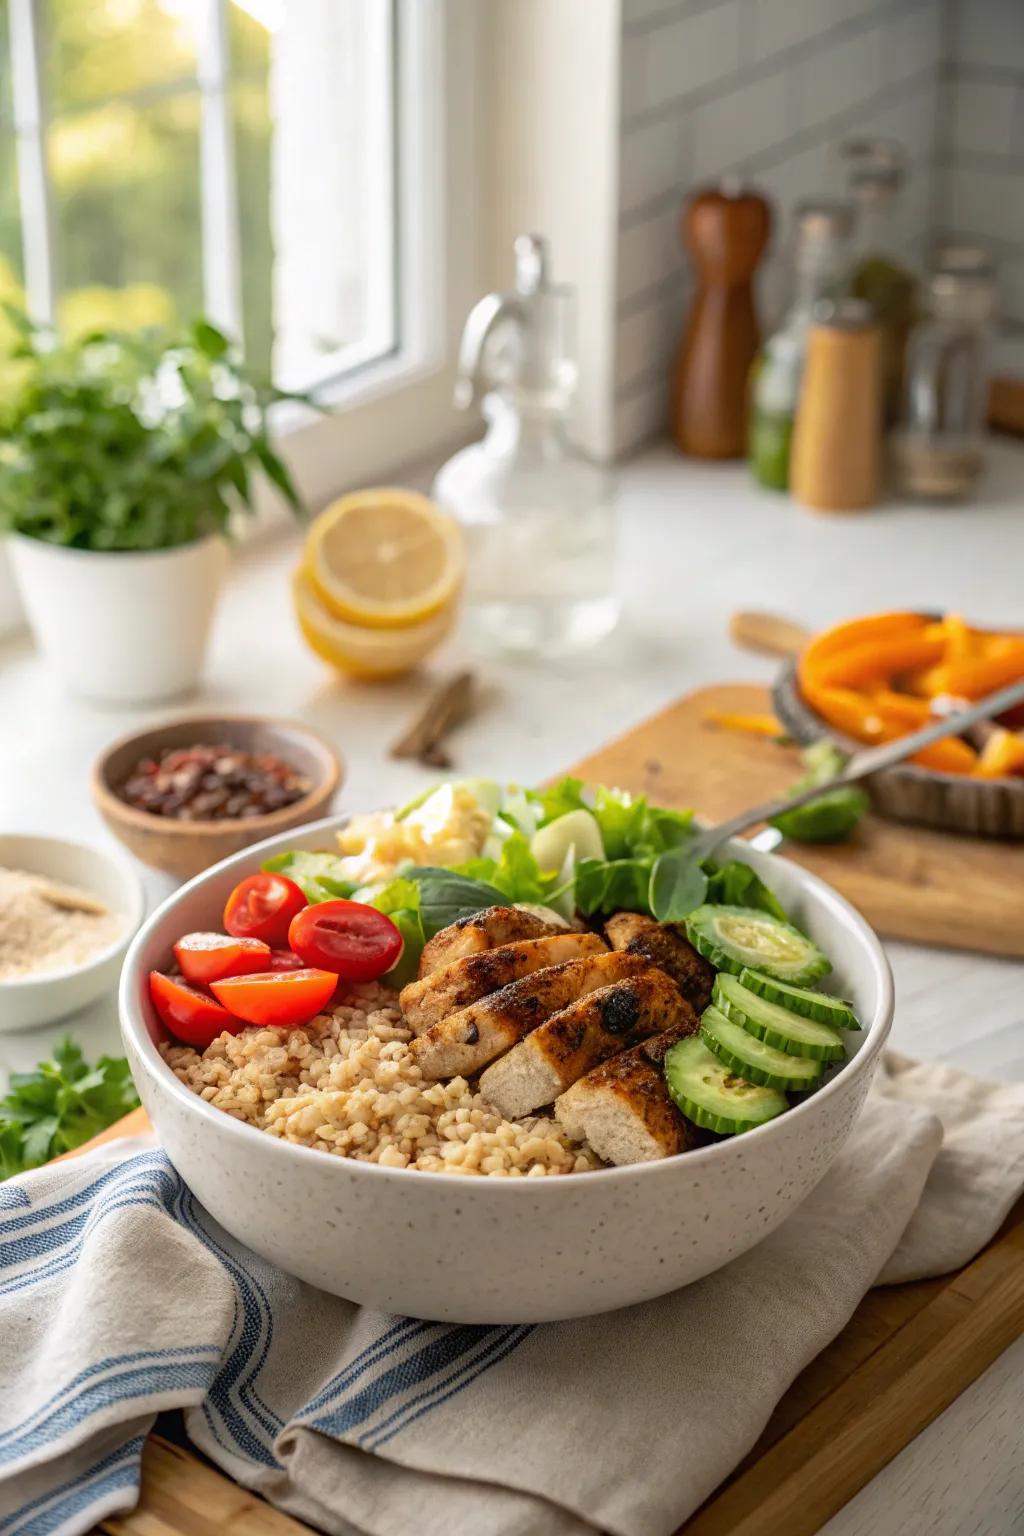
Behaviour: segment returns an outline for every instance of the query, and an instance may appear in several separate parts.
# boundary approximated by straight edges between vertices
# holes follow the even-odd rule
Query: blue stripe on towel
[[[110,1494],[125,1488],[137,1493],[140,1480],[140,1459],[145,1437],[140,1434],[103,1458],[86,1471],[24,1505],[0,1526],[0,1530],[10,1536],[47,1536],[71,1518],[103,1503],[89,1518],[90,1524],[111,1508],[107,1501]]]
[[[381,1435],[378,1430],[369,1432],[360,1443],[365,1443],[368,1450],[375,1451],[413,1423],[461,1392],[487,1370],[493,1367],[515,1350],[532,1334],[534,1325],[524,1325],[511,1329],[511,1337],[497,1341],[471,1364],[469,1370],[461,1373],[448,1390],[434,1400],[425,1402],[418,1410],[398,1423],[388,1433]],[[415,1399],[393,1417],[399,1417],[421,1399]],[[421,1398],[430,1398],[437,1389],[433,1388],[422,1394]]]
[[[175,1203],[175,1214],[221,1263],[234,1284],[238,1307],[227,1356],[213,1385],[203,1411],[212,1433],[224,1444],[214,1422],[214,1414],[233,1444],[227,1447],[267,1467],[277,1468],[281,1465],[271,1449],[285,1422],[256,1393],[255,1382],[269,1352],[273,1336],[273,1314],[269,1298],[259,1280],[251,1274],[218,1242],[197,1217],[194,1199],[183,1184]],[[245,1411],[255,1423],[255,1429],[240,1416]],[[230,1398],[233,1391],[237,1394],[237,1408]]]
[[[216,1370],[215,1359],[166,1361],[162,1363],[128,1367],[87,1385],[73,1398],[63,1403],[44,1419],[0,1451],[0,1465],[12,1463],[49,1442],[57,1441],[98,1412],[114,1405],[128,1406],[138,1399],[138,1412],[150,1411],[148,1400],[159,1394],[209,1388]]]
[[[414,1334],[419,1333],[424,1336],[430,1331],[440,1326],[409,1318],[402,1318],[365,1348],[352,1361],[333,1377],[319,1393],[307,1403],[302,1411],[304,1416],[309,1416],[326,1407],[370,1368],[409,1343]]]
[[[496,1330],[480,1325],[469,1325],[461,1327],[452,1327],[425,1347],[396,1365],[330,1411],[311,1420],[311,1426],[328,1434],[343,1434],[359,1427],[396,1397],[426,1382],[475,1348]]]
[[[0,1457],[4,1456],[3,1449],[11,1439],[25,1434],[35,1423],[57,1408],[60,1400],[98,1375],[125,1365],[138,1364],[144,1361],[149,1363],[206,1355],[220,1356],[221,1346],[215,1342],[211,1344],[144,1350],[104,1359],[84,1369],[20,1422],[0,1433]]]
[[[28,1214],[16,1217],[0,1219],[0,1240],[10,1233],[22,1231],[41,1220],[54,1216],[62,1215],[95,1198],[96,1194],[109,1183],[124,1176],[126,1172],[141,1172],[148,1168],[158,1168],[178,1178],[166,1156],[158,1150],[133,1155],[110,1168],[103,1174],[71,1195],[48,1205],[33,1208]]]

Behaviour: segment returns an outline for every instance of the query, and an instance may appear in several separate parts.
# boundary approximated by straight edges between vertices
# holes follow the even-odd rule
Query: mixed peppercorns
[[[229,820],[263,816],[286,807],[308,794],[311,781],[286,761],[271,754],[245,752],[229,744],[201,744],[165,750],[158,758],[141,758],[120,790],[121,798],[131,806],[154,815],[181,820]]]

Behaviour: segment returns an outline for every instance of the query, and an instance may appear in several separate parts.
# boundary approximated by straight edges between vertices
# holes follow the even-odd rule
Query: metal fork
[[[904,760],[931,743],[952,735],[958,735],[971,725],[1004,712],[1024,701],[1024,680],[1003,688],[966,708],[940,719],[916,732],[880,746],[861,750],[852,755],[840,773],[825,783],[777,798],[748,809],[718,824],[701,831],[687,850],[696,861],[709,857],[721,843],[754,825],[806,804],[832,789],[861,781]]]

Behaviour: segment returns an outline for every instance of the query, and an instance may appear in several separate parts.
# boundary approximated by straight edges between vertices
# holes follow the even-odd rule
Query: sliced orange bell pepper
[[[741,713],[710,711],[704,716],[708,723],[721,728],[772,738],[782,738],[785,734],[784,728],[773,714]]]
[[[989,736],[978,759],[975,772],[978,777],[995,778],[1024,773],[1024,737],[1012,731],[996,730]]]
[[[838,730],[857,740],[871,744],[878,744],[906,733],[900,723],[887,719],[869,696],[851,690],[818,687],[806,698],[811,707],[824,719]]]
[[[952,774],[971,774],[975,769],[977,762],[977,753],[967,743],[956,737],[950,737],[935,742],[915,754],[911,760],[916,764],[941,772]]]
[[[885,718],[894,721],[900,721],[908,731],[922,728],[934,718],[928,702],[890,689],[883,688],[872,690],[868,696]]]
[[[857,688],[889,681],[896,677],[934,665],[944,658],[947,642],[944,636],[929,637],[920,633],[883,640],[865,642],[848,648],[821,663],[816,678],[825,687]]]
[[[1024,678],[1024,639],[1003,637],[998,649],[994,648],[986,655],[963,661],[949,663],[934,669],[932,681],[937,692],[976,700],[1002,687]]]

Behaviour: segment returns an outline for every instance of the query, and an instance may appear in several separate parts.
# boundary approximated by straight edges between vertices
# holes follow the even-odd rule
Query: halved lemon
[[[387,488],[360,491],[332,503],[312,524],[305,543],[305,561],[310,580],[323,604],[339,619],[374,628],[398,628],[423,623],[453,599],[461,584],[464,567],[462,536],[455,520],[421,495],[407,490]]]
[[[350,676],[369,679],[396,676],[412,669],[424,660],[448,634],[458,612],[454,601],[421,623],[398,630],[376,629],[350,624],[331,613],[320,600],[301,565],[292,575],[293,604],[302,634],[313,651],[331,665]]]

